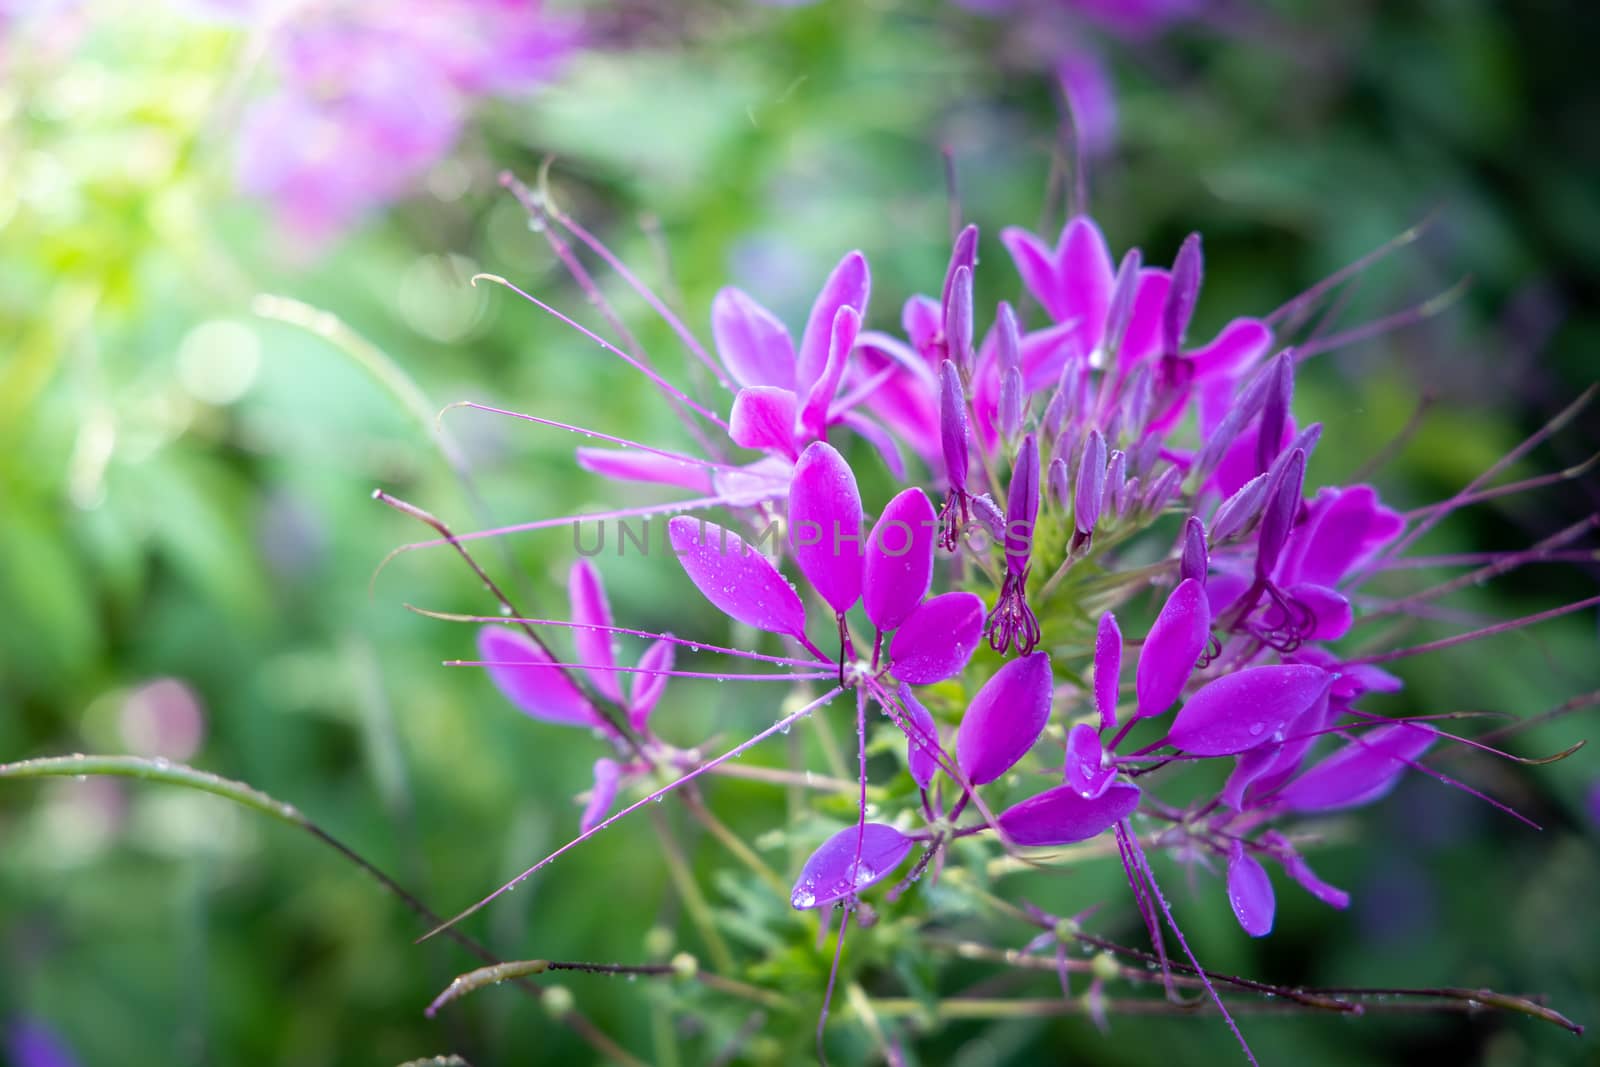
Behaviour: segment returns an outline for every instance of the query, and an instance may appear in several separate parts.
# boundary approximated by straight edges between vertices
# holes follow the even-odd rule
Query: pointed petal
[[[613,759],[601,758],[595,762],[593,769],[594,781],[590,797],[580,820],[580,833],[586,833],[603,820],[614,803],[620,782],[621,767]]]
[[[1348,633],[1353,624],[1353,609],[1349,599],[1336,591],[1324,586],[1302,583],[1287,587],[1285,594],[1311,615],[1314,620],[1310,628],[1300,635],[1305,641],[1337,641]],[[1267,616],[1267,625],[1274,625],[1276,613]]]
[[[910,345],[926,358],[931,358],[934,344],[942,334],[942,322],[941,303],[925,295],[916,295],[909,298],[903,306],[901,320],[902,328]]]
[[[1073,787],[1087,800],[1101,796],[1111,784],[1116,775],[1116,769],[1105,761],[1105,752],[1095,727],[1086,723],[1079,723],[1070,729],[1067,740],[1064,777],[1066,784]]]
[[[940,429],[942,452],[945,463],[947,480],[951,490],[964,491],[969,467],[970,431],[965,398],[960,381],[959,373],[953,362],[947,359],[942,362],[940,370]]]
[[[1234,840],[1227,871],[1227,884],[1230,903],[1242,928],[1252,937],[1266,936],[1272,929],[1275,911],[1275,896],[1268,873],[1255,858],[1244,851],[1242,842]]]
[[[1006,515],[1005,544],[1008,569],[1012,574],[1019,574],[1028,567],[1037,518],[1040,494],[1040,473],[1039,454],[1036,436],[1030,433],[1024,437],[1017,454],[1009,487]]]
[[[792,391],[775,386],[754,386],[743,389],[737,394],[729,419],[729,437],[741,447],[780,452],[792,460],[797,454],[794,437],[798,398]]]
[[[827,363],[837,317],[842,308],[849,307],[854,310],[858,322],[864,315],[870,289],[870,273],[864,256],[857,251],[846,255],[826,280],[812,309],[803,334],[797,356],[795,387],[798,393],[806,396],[821,376]]]
[[[1048,653],[1037,652],[1004,664],[977,692],[963,717],[956,739],[957,763],[976,786],[991,782],[1013,767],[1035,745],[1049,719],[1053,684]]]
[[[1296,664],[1253,667],[1224,676],[1207,684],[1185,702],[1175,720],[1166,742],[1192,755],[1207,756],[1233,755],[1278,739],[1287,724],[1315,705],[1329,684],[1330,675],[1319,667]]]
[[[599,573],[589,560],[581,558],[574,562],[569,572],[568,588],[573,622],[577,624],[573,632],[578,661],[593,669],[585,671],[591,682],[599,692],[613,701],[621,702],[622,694],[619,674],[615,669],[616,663],[613,632],[606,630],[587,629],[588,625],[608,627],[613,626],[613,618]]]
[[[648,726],[648,721],[667,685],[670,676],[658,673],[644,673],[671,671],[676,656],[674,643],[660,639],[648,647],[638,663],[641,672],[636,674],[632,689],[632,698],[628,707],[630,723],[636,732],[644,732]]]
[[[904,859],[912,847],[913,841],[888,825],[870,822],[863,825],[851,825],[831,836],[807,860],[791,894],[792,908],[806,910],[824,906],[853,895],[887,877]]]
[[[1147,268],[1140,271],[1126,332],[1118,351],[1118,365],[1125,372],[1136,364],[1160,353],[1162,340],[1162,316],[1170,286],[1170,276],[1167,271],[1156,268]]]
[[[1174,262],[1171,286],[1163,314],[1163,351],[1171,356],[1178,354],[1198,298],[1203,267],[1200,235],[1192,232],[1184,241]]]
[[[777,317],[742,291],[729,287],[720,291],[713,300],[711,315],[712,332],[718,355],[734,380],[743,386],[769,386],[793,391],[795,376],[795,351],[788,331]]]
[[[1054,251],[1037,236],[1018,227],[1011,227],[1002,231],[1001,240],[1011,255],[1019,274],[1030,293],[1051,316],[1059,322],[1069,317],[1067,297],[1063,285],[1057,278]]]
[[[796,590],[767,558],[749,546],[735,533],[711,523],[680,515],[668,521],[668,536],[678,560],[695,586],[719,611],[733,619],[760,630],[793,635],[804,634],[804,607]]]
[[[909,770],[920,789],[926,789],[940,767],[938,752],[929,746],[928,741],[937,742],[939,737],[937,725],[932,715],[916,697],[909,685],[901,684],[897,693],[911,722],[918,732],[907,736],[907,757]]]
[[[901,681],[914,685],[933,684],[955,676],[965,669],[982,636],[986,612],[982,599],[971,592],[950,592],[926,600],[903,621],[890,643],[891,675]]]
[[[973,346],[974,328],[973,283],[971,269],[964,265],[956,268],[950,279],[942,309],[946,352],[949,359],[966,372],[971,373],[975,357]]]
[[[1362,805],[1379,799],[1388,793],[1408,767],[1432,745],[1438,735],[1430,728],[1416,723],[1400,723],[1378,728],[1361,735],[1312,767],[1277,794],[1277,801],[1292,810],[1306,812],[1337,810]]]
[[[1287,839],[1276,833],[1270,832],[1262,836],[1264,840],[1272,840],[1285,872],[1295,881],[1322,902],[1337,909],[1346,909],[1350,902],[1349,893],[1321,879],[1298,853],[1294,851]]]
[[[580,447],[575,450],[577,465],[584,469],[611,480],[675,485],[703,494],[712,491],[712,482],[709,472],[703,467],[669,457],[635,451]]]
[[[843,376],[859,330],[861,316],[853,307],[842,307],[838,312],[831,331],[824,367],[807,394],[800,418],[801,426],[811,437],[820,438],[825,432],[829,410]]]
[[[1059,786],[1019,803],[1001,814],[997,822],[1012,841],[1023,846],[1048,846],[1068,844],[1093,838],[1131,815],[1138,808],[1140,789],[1130,783],[1120,781],[1112,784],[1098,798],[1086,799],[1071,785]]]
[[[849,611],[860,597],[863,579],[862,508],[854,474],[839,452],[825,442],[816,442],[807,447],[796,466],[789,497],[789,535],[796,562],[818,593],[839,615]]]
[[[1136,672],[1137,717],[1143,718],[1163,714],[1179,697],[1208,641],[1211,620],[1210,607],[1202,582],[1186,578],[1174,588],[1158,616],[1141,650]]]
[[[1211,343],[1186,354],[1198,381],[1219,377],[1236,377],[1247,373],[1268,353],[1273,341],[1272,331],[1261,320],[1252,318],[1236,318],[1228,323]]]
[[[1096,224],[1085,215],[1071,219],[1063,232],[1057,263],[1057,277],[1066,294],[1066,318],[1082,323],[1081,342],[1086,353],[1100,346],[1111,301],[1115,267],[1104,237]]]
[[[1307,521],[1295,530],[1285,551],[1282,569],[1285,581],[1334,586],[1355,567],[1391,541],[1404,529],[1404,521],[1397,513],[1382,505],[1375,490],[1364,484],[1349,487],[1323,489],[1310,506]]]
[[[892,630],[899,626],[923,600],[931,586],[935,532],[938,520],[932,505],[920,488],[910,488],[895,496],[884,509],[869,535],[865,558],[863,597],[867,616],[879,630]]]
[[[487,663],[503,664],[486,668],[490,678],[504,696],[526,714],[538,720],[565,725],[592,726],[600,722],[595,709],[561,668],[549,666],[553,661],[524,634],[504,627],[488,626],[479,631],[477,643],[481,659]]]
[[[1095,646],[1093,683],[1095,704],[1102,730],[1115,728],[1117,724],[1117,711],[1123,639],[1114,615],[1107,611],[1099,621]]]

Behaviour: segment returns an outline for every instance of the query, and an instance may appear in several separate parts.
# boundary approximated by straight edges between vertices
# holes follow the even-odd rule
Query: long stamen
[[[777,682],[810,681],[833,677],[833,672],[815,672],[799,674],[728,674],[713,672],[699,672],[571,662],[551,662],[460,660],[445,660],[442,665],[449,667],[505,668],[544,667],[663,677],[713,679],[719,681],[754,681]]]
[[[474,914],[574,847],[648,804],[687,784],[717,766],[741,755],[762,741],[785,731],[839,694],[841,690],[836,688],[789,714],[740,744],[718,756],[699,765],[668,784],[604,820],[548,855],[496,890],[425,934],[418,941],[427,940]]]
[[[472,401],[459,401],[446,406],[440,414],[456,408],[465,408],[503,416],[550,427],[592,439],[604,440],[631,449],[665,458],[679,461],[687,465],[713,470],[730,471],[742,470],[739,466],[659,448],[628,439],[546,418],[500,408]]]
[[[1349,665],[1376,664],[1440,650],[1505,632],[1519,629],[1600,604],[1600,596],[1595,596],[1546,611],[1503,622],[1471,632],[1456,635],[1420,645],[1380,652],[1345,661]]]

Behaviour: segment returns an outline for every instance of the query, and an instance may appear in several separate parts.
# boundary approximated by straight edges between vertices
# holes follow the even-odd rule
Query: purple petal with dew
[[[1014,367],[1003,372],[1000,390],[997,417],[998,428],[1003,438],[1008,440],[1015,439],[1016,434],[1020,432],[1027,408],[1027,402],[1023,378],[1020,370]]]
[[[1163,352],[1175,356],[1180,349],[1198,299],[1203,269],[1203,256],[1199,233],[1191,233],[1184,241],[1175,259],[1172,271],[1172,279],[1162,318]]]
[[[901,863],[912,848],[912,840],[886,824],[868,822],[864,826],[851,825],[834,834],[815,851],[806,862],[791,894],[791,905],[797,910],[814,909],[851,896],[885,878]]]
[[[971,498],[972,514],[982,527],[998,542],[1006,537],[1006,516],[987,493]]]
[[[1087,536],[1092,533],[1097,523],[1102,503],[1106,481],[1107,450],[1104,436],[1097,430],[1091,430],[1085,441],[1078,472],[1074,496],[1073,515],[1074,527],[1080,535]]]
[[[1036,652],[1004,664],[975,694],[964,715],[956,737],[957,763],[975,785],[983,785],[1005,774],[1035,745],[1049,719],[1053,686],[1048,653]]]
[[[845,307],[853,308],[858,320],[864,316],[870,290],[870,272],[864,256],[858,251],[847,254],[836,267],[825,282],[811,311],[798,349],[795,382],[796,391],[806,395],[822,375],[828,362],[838,314]]]
[[[1310,664],[1256,666],[1213,680],[1188,698],[1176,717],[1166,742],[1194,756],[1230,756],[1262,744],[1282,741],[1281,733],[1287,725],[1316,704],[1331,680],[1327,672]]]
[[[789,497],[789,535],[796,562],[818,593],[839,615],[849,611],[860,598],[863,580],[862,507],[854,474],[840,453],[825,442],[816,442],[807,447],[796,466]]]
[[[1008,838],[1017,844],[1027,846],[1049,846],[1069,844],[1094,838],[1137,810],[1141,793],[1138,787],[1126,782],[1113,782],[1098,798],[1086,799],[1071,785],[1058,786],[1019,803],[1001,814],[997,822]]]
[[[668,457],[633,451],[580,447],[575,450],[577,464],[584,469],[612,480],[672,485],[689,489],[702,494],[712,490],[712,480],[706,468]]]
[[[1204,583],[1209,570],[1209,558],[1204,523],[1196,516],[1191,515],[1186,520],[1182,543],[1179,572],[1182,579],[1193,579]]]
[[[869,535],[865,553],[863,596],[866,615],[879,630],[892,630],[899,626],[926,597],[932,578],[934,545],[937,517],[931,503],[921,489],[913,487],[898,494],[885,507]]]
[[[728,617],[760,630],[798,636],[804,633],[805,611],[797,591],[769,560],[747,544],[735,533],[711,523],[681,515],[668,521],[668,538],[688,577],[711,604]]]
[[[1157,617],[1141,650],[1136,670],[1137,718],[1144,718],[1162,714],[1178,699],[1208,641],[1211,621],[1210,605],[1203,584],[1187,578],[1175,587]]]
[[[550,666],[554,661],[525,634],[499,626],[487,626],[479,631],[477,642],[481,660],[494,665],[486,668],[491,680],[504,696],[527,715],[542,721],[565,725],[592,726],[601,722],[593,706],[562,668]]]
[[[604,819],[613,805],[619,788],[622,767],[615,761],[606,757],[596,760],[593,769],[594,782],[580,822],[580,833],[586,833]]]
[[[1039,504],[1040,488],[1040,474],[1038,444],[1035,434],[1029,434],[1024,437],[1017,454],[1010,484],[1006,513],[1005,546],[1008,568],[1013,573],[1019,573],[1026,568],[1030,557]]]
[[[1017,227],[1011,227],[1002,231],[1001,240],[1011,255],[1020,276],[1029,292],[1057,323],[1069,318],[1068,303],[1064,284],[1057,274],[1054,250],[1036,235]]]
[[[1126,454],[1121,450],[1113,450],[1108,459],[1105,488],[1101,504],[1101,512],[1112,511],[1115,507],[1115,501],[1126,483]]]
[[[649,646],[639,660],[640,672],[636,674],[632,687],[632,697],[628,705],[630,723],[637,732],[644,732],[647,728],[649,719],[666,688],[669,676],[665,673],[673,668],[675,657],[675,646],[671,641],[659,640]]]
[[[1243,783],[1247,789],[1242,807],[1251,808],[1260,806],[1261,799],[1273,793],[1301,771],[1307,753],[1324,736],[1323,731],[1337,710],[1331,700],[1332,686],[1285,730],[1285,740],[1280,744],[1272,744],[1253,749],[1241,755],[1239,767],[1243,769],[1253,752],[1262,754],[1263,762],[1250,761],[1249,782]]]
[[[1095,704],[1102,731],[1117,727],[1117,711],[1123,639],[1115,616],[1107,611],[1099,620],[1095,645],[1093,687]]]
[[[1056,263],[1058,283],[1063,287],[1066,299],[1064,318],[1076,320],[1083,325],[1080,337],[1083,352],[1091,352],[1101,344],[1111,299],[1115,267],[1105,240],[1098,226],[1088,216],[1076,216],[1065,225],[1059,246]]]
[[[1244,850],[1242,841],[1234,840],[1226,873],[1229,900],[1240,926],[1252,937],[1263,937],[1271,932],[1275,911],[1275,897],[1269,876],[1261,864]]]
[[[969,467],[970,433],[965,399],[958,370],[951,360],[942,361],[940,369],[940,427],[941,443],[948,483],[951,490],[964,491]]]
[[[1087,799],[1098,798],[1108,789],[1116,775],[1116,768],[1106,761],[1105,752],[1095,727],[1086,723],[1078,723],[1069,730],[1066,744],[1064,774],[1065,784],[1071,786]]]
[[[589,629],[590,626],[610,628],[613,624],[613,617],[599,573],[589,560],[580,558],[574,562],[569,572],[568,588],[574,629],[573,635],[578,661],[592,668],[585,672],[596,689],[603,695],[615,702],[622,702],[621,680],[617,671],[613,632],[609,629]]]
[[[1380,799],[1390,791],[1408,766],[1426,752],[1438,736],[1430,727],[1412,723],[1397,723],[1357,735],[1354,740],[1313,766],[1281,790],[1276,797],[1278,803],[1291,810],[1305,812],[1336,810],[1358,806]]]
[[[915,696],[911,688],[905,684],[901,684],[897,692],[913,728],[907,731],[907,758],[909,771],[920,788],[927,789],[937,771],[941,769],[938,750],[930,746],[937,744],[939,737],[937,725],[931,713]]]
[[[1294,531],[1282,562],[1282,578],[1288,582],[1304,581],[1332,587],[1355,567],[1391,541],[1404,529],[1404,520],[1395,512],[1382,505],[1375,490],[1365,484],[1341,488],[1324,488],[1308,507],[1307,521]]]
[[[1229,809],[1241,812],[1246,806],[1245,794],[1248,787],[1274,767],[1280,759],[1280,750],[1279,746],[1263,745],[1239,754],[1235,767],[1218,795],[1218,800]]]
[[[800,416],[800,425],[812,437],[821,437],[825,432],[829,410],[843,376],[860,327],[860,315],[854,308],[846,306],[840,309],[834,323],[824,368],[808,392]]]
[[[1306,460],[1306,452],[1295,447],[1277,467],[1267,489],[1260,527],[1257,532],[1256,571],[1258,578],[1271,576],[1302,502]]]
[[[982,599],[971,592],[950,592],[926,600],[903,621],[890,643],[891,675],[901,681],[914,685],[933,684],[955,676],[965,669],[982,636],[986,612]]]
[[[788,331],[777,317],[742,291],[729,287],[720,291],[712,301],[711,324],[717,352],[732,378],[742,386],[770,386],[792,391],[795,387],[795,349]]]
[[[793,392],[777,386],[754,386],[743,389],[736,395],[729,419],[729,437],[741,447],[780,452],[792,460],[797,454],[795,443],[795,429],[799,400]]]

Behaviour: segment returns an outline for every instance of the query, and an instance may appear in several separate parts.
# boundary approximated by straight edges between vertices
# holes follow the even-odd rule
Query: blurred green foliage
[[[532,179],[549,153],[551,193],[663,291],[702,336],[713,291],[735,282],[797,321],[829,264],[852,246],[874,266],[873,324],[892,328],[901,299],[937,288],[949,242],[941,148],[953,157],[964,214],[984,227],[984,299],[1015,295],[996,232],[1062,215],[1046,199],[1060,135],[1048,84],[1020,55],[1014,30],[940,4],[832,1],[794,10],[726,1],[613,12],[607,42],[541,95],[484,109],[470,137],[416,197],[314,258],[298,254],[231,190],[228,134],[249,38],[162,8],[93,4],[0,60],[0,760],[148,745],[135,710],[153,679],[180,679],[205,720],[195,763],[288,800],[445,911],[466,904],[571,834],[598,744],[515,714],[477,673],[439,665],[471,654],[470,630],[408,613],[402,604],[480,613],[493,607],[447,549],[409,553],[374,575],[387,550],[428,532],[369,499],[380,485],[469,530],[633,500],[575,470],[559,433],[441,406],[470,398],[671,445],[681,433],[644,381],[506,291],[467,283],[477,270],[502,274],[589,323],[595,318],[494,176],[504,166]],[[1589,4],[1238,4],[1237,20],[1109,49],[1121,95],[1121,147],[1090,176],[1090,205],[1114,243],[1164,256],[1190,228],[1206,233],[1208,271],[1200,327],[1268,309],[1434,211],[1426,239],[1369,272],[1343,316],[1351,325],[1421,301],[1471,275],[1470,294],[1445,316],[1317,363],[1301,385],[1302,406],[1329,427],[1313,476],[1348,477],[1401,428],[1423,392],[1437,400],[1423,429],[1380,478],[1402,508],[1453,492],[1594,378],[1600,217]],[[352,867],[300,833],[197,794],[101,780],[8,784],[0,792],[0,1017],[48,1020],[87,1064],[391,1064],[448,1049],[476,1063],[586,1062],[589,1050],[511,990],[483,993],[429,1021],[420,1008],[471,960],[441,942],[414,946],[418,923]],[[1284,892],[1278,933],[1259,944],[1238,935],[1214,880],[1176,903],[1200,958],[1221,969],[1293,983],[1467,985],[1546,993],[1583,1022],[1598,1001],[1595,830],[1582,808],[1596,765],[1587,752],[1554,767],[1520,767],[1463,755],[1451,769],[1545,824],[1540,835],[1429,781],[1412,782],[1319,858],[1319,871],[1356,891],[1350,914]],[[621,825],[468,925],[507,958],[640,960],[699,945],[653,844],[650,820]],[[1578,1063],[1593,1044],[1519,1021],[1455,1017],[1357,1021],[1265,1017],[1247,1027],[1267,1063]],[[1461,653],[1406,662],[1397,712],[1477,708],[1533,714],[1595,685],[1594,623],[1582,617]],[[1216,1020],[1115,1020],[1109,1039],[1081,1020],[956,1025],[917,1047],[921,1063],[1217,1063],[1238,1055]],[[1596,509],[1592,484],[1480,508],[1429,539],[1430,552],[1523,545]],[[717,619],[660,560],[603,560],[617,613],[642,628],[717,635]],[[563,983],[603,1030],[654,1063],[677,1041],[649,984],[575,975]],[[571,532],[561,527],[486,544],[481,555],[529,613],[561,615]],[[725,852],[665,805],[730,939],[790,920],[782,900],[729,872]],[[738,687],[674,683],[658,718],[675,739],[737,738],[771,721],[772,707]],[[780,790],[725,780],[709,789],[715,806],[786,877],[797,869]],[[1585,575],[1527,573],[1451,601],[1471,618],[1507,616],[1571,599]],[[265,294],[301,300],[380,349],[425,397],[423,418],[349,353],[350,341],[287,321]],[[1128,931],[1137,923],[1112,863],[1046,885],[1031,875],[1014,888],[1041,902],[1103,900]],[[826,958],[811,952],[788,961],[800,1017],[771,1058],[804,1063]],[[648,351],[680,381],[694,372],[672,337],[612,276],[601,279]],[[1573,462],[1595,447],[1594,425],[1573,427],[1513,475]],[[1567,718],[1519,737],[1517,752],[1544,755],[1583,737],[1589,721]],[[716,1043],[680,1033],[687,1064]],[[447,440],[464,456],[470,482],[444,459]]]

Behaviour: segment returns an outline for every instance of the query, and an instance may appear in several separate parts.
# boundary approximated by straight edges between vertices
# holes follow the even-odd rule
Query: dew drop
[[[1260,736],[1266,730],[1266,724],[1263,722],[1256,722],[1250,726],[1250,734],[1253,736]]]

